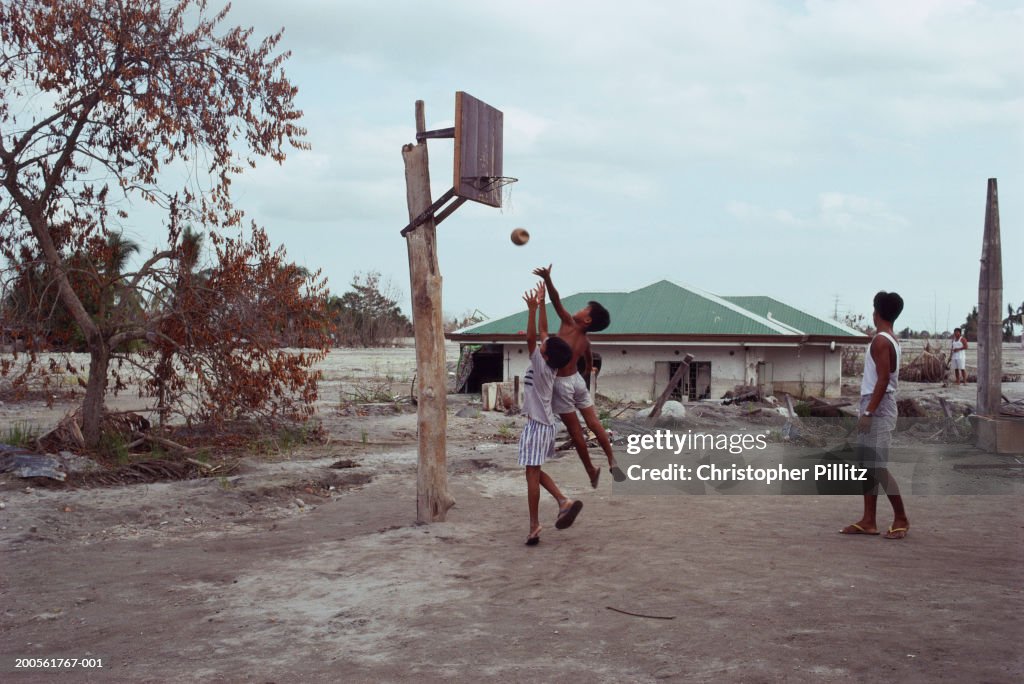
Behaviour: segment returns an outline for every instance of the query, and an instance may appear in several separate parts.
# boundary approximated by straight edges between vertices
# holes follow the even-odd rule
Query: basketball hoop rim
[[[509,185],[518,182],[518,178],[502,176],[476,176],[474,177],[464,177],[460,180],[470,183],[476,190],[483,192],[489,192]]]

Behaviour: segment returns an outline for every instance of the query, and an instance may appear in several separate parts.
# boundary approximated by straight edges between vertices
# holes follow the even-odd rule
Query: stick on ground
[[[607,609],[620,613],[632,616],[645,618],[665,620],[674,620],[676,616],[660,616],[650,615],[635,613],[615,608],[610,606],[606,606],[606,610]]]

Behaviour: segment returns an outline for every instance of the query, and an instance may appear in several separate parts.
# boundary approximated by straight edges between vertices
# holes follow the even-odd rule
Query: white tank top
[[[878,374],[876,365],[870,351],[871,343],[869,343],[865,352],[864,373],[861,388],[861,395],[869,395],[873,393],[878,379]],[[895,348],[896,354],[896,372],[890,373],[886,392],[896,392],[898,385],[898,378],[900,365],[901,349],[897,341],[890,334],[883,332],[877,334],[889,340]]]

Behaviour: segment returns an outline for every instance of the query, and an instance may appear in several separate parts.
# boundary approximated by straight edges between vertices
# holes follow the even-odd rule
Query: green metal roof
[[[632,292],[586,292],[563,297],[563,305],[571,314],[581,309],[591,300],[598,301],[608,309],[611,315],[611,325],[599,334],[605,335],[644,334],[671,335],[804,335],[857,336],[861,335],[838,324],[830,326],[825,321],[766,297],[721,297],[693,288],[685,287],[663,280]],[[527,313],[523,311],[507,317],[474,325],[457,332],[461,335],[513,335],[526,331]],[[558,320],[550,303],[548,307],[548,329],[557,330]]]
[[[770,297],[764,296],[726,296],[725,299],[738,305],[758,315],[794,328],[805,334],[813,335],[844,336],[863,336],[863,334],[838,322],[827,320],[799,310]]]

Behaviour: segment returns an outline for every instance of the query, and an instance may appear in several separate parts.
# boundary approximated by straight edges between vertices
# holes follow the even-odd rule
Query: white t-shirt
[[[548,425],[555,425],[555,418],[551,404],[556,369],[549,367],[540,352],[539,344],[530,356],[530,366],[526,372],[524,379],[524,397],[522,413],[535,421]]]

